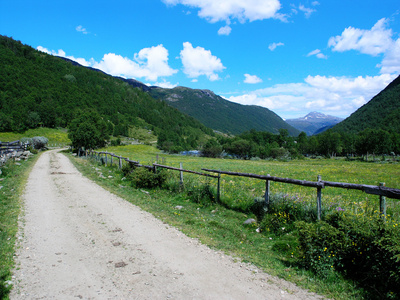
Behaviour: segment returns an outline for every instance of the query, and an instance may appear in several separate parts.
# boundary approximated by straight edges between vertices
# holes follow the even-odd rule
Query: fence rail
[[[172,167],[155,163],[151,166],[145,165],[141,165],[138,161],[134,161],[111,153],[105,152],[90,151],[91,155],[98,155],[98,157],[105,154],[105,164],[107,164],[107,155],[111,155],[111,165],[113,156],[119,159],[119,168],[122,169],[122,160],[140,167],[144,167],[151,169],[155,172],[157,167],[181,172],[181,184],[183,181],[182,172],[192,173],[193,174],[210,177],[218,179],[217,190],[217,199],[220,199],[220,174],[235,176],[253,178],[261,180],[265,180],[266,184],[265,201],[267,205],[269,204],[270,186],[270,181],[303,186],[317,189],[317,216],[319,220],[321,219],[322,209],[322,189],[329,187],[358,190],[362,191],[368,194],[378,195],[380,200],[380,213],[384,218],[386,215],[386,197],[396,199],[400,199],[400,189],[388,188],[383,182],[378,186],[357,184],[337,182],[323,181],[318,174],[317,181],[297,180],[299,179],[283,178],[269,175],[263,175],[248,173],[233,172],[202,168],[203,171],[218,174],[218,176],[206,173],[202,173],[195,171],[183,169],[181,164],[180,168]]]
[[[0,155],[10,153],[16,151],[25,151],[26,149],[24,145],[23,146],[19,140],[11,142],[0,142]]]

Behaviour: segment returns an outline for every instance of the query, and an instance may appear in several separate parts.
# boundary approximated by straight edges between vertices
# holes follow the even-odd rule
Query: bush
[[[167,173],[164,169],[156,173],[152,172],[152,171],[142,167],[143,168],[136,168],[128,174],[127,178],[131,181],[132,185],[137,188],[148,188],[150,189],[160,187],[163,185],[167,178]]]
[[[34,149],[38,150],[46,148],[48,141],[49,140],[45,137],[37,136],[36,137],[30,138],[26,138],[26,137],[21,139],[21,143],[23,144],[27,144],[29,150],[29,148],[33,150]]]
[[[322,277],[326,277],[330,270],[337,270],[347,277],[357,282],[368,293],[367,298],[393,298],[400,297],[400,234],[398,228],[398,224],[389,220],[383,220],[377,215],[364,219],[358,215],[346,214],[342,212],[336,212],[326,217],[326,222],[311,223],[301,222],[296,223],[301,252],[300,260],[302,264]]]
[[[292,196],[281,194],[276,194],[270,196],[268,209],[265,208],[257,207],[258,204],[254,204],[251,211],[256,214],[257,218],[262,219],[260,227],[263,231],[272,232],[278,235],[289,232],[293,230],[295,221],[303,221],[312,222],[316,221],[317,217],[316,207],[312,204],[303,200],[297,196]],[[265,216],[260,218],[258,215],[262,214],[264,211]]]
[[[198,203],[203,205],[206,206],[216,202],[215,192],[211,189],[213,188],[208,184],[203,184],[205,185],[195,186],[186,187],[186,192],[191,201],[195,202],[193,203]]]
[[[32,138],[32,142],[34,149],[41,149],[45,148],[48,142],[48,139],[45,137],[44,137],[37,136]]]
[[[250,210],[256,217],[258,222],[260,223],[263,219],[268,210],[268,207],[265,201],[265,198],[260,197],[256,197],[258,198],[255,198],[253,204],[251,205]]]
[[[120,138],[116,138],[118,139],[111,140],[110,144],[112,145],[110,146],[120,146],[121,144],[121,140]]]

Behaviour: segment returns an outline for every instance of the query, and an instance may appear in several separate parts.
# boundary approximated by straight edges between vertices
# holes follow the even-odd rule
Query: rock
[[[246,222],[245,220],[243,224],[246,225],[256,223],[256,220],[252,218],[247,219]]]
[[[122,261],[122,262],[115,263],[115,268],[121,268],[127,266],[127,263],[126,263]]]
[[[180,210],[183,209],[183,206],[179,206],[179,205],[174,208]]]

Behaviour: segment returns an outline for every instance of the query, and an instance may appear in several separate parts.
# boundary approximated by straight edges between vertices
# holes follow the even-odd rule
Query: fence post
[[[318,220],[321,220],[322,208],[322,189],[321,187],[317,187],[317,216]],[[319,183],[321,180],[321,175],[318,175],[317,180]]]
[[[183,186],[183,173],[184,172],[180,171],[180,184],[182,188]],[[184,164],[180,163],[180,169],[183,169],[183,165]]]
[[[384,196],[380,196],[380,212],[381,218],[385,220],[386,216],[386,197]],[[384,187],[385,186],[385,182],[384,184],[383,182],[379,184],[380,187]]]
[[[268,210],[269,206],[269,202],[270,186],[270,181],[268,180],[266,180],[266,184],[265,197],[265,204]],[[267,176],[270,176],[270,174],[267,174]]]
[[[107,152],[105,152],[105,166],[107,166]]]
[[[220,181],[221,175],[222,174],[218,173],[218,177],[217,188],[217,203],[220,203]]]
[[[111,167],[113,164],[113,156],[114,155],[110,154],[111,157],[110,162]]]
[[[120,155],[119,158],[119,169],[122,169],[122,159]]]

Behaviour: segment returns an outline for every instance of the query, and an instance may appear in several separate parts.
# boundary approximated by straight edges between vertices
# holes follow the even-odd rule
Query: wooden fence
[[[24,145],[23,146],[19,140],[11,142],[0,142],[0,155],[10,153],[16,151],[25,151],[26,149]]]
[[[382,183],[378,186],[347,183],[326,181],[321,180],[323,179],[318,174],[317,181],[310,181],[287,178],[282,178],[269,175],[260,175],[256,174],[235,172],[207,169],[202,169],[203,171],[218,174],[218,176],[205,173],[183,169],[181,164],[180,168],[172,167],[155,163],[151,166],[147,165],[142,165],[137,161],[135,161],[113,154],[114,153],[90,151],[89,155],[93,156],[96,155],[97,159],[101,159],[102,155],[104,155],[104,164],[108,164],[107,155],[111,155],[110,164],[113,163],[113,157],[118,158],[119,168],[121,169],[123,160],[138,167],[144,167],[156,172],[158,167],[178,171],[181,173],[181,183],[183,183],[183,178],[182,173],[185,172],[218,179],[217,186],[217,200],[220,201],[220,175],[222,174],[232,176],[248,177],[265,181],[266,185],[265,202],[268,207],[270,200],[270,181],[298,185],[306,187],[316,188],[317,192],[317,216],[319,220],[321,219],[322,209],[322,189],[329,187],[358,190],[362,191],[368,194],[378,195],[380,200],[379,206],[382,217],[386,217],[386,197],[394,199],[400,199],[400,189],[396,189],[387,187]],[[88,154],[86,151],[86,157]]]

